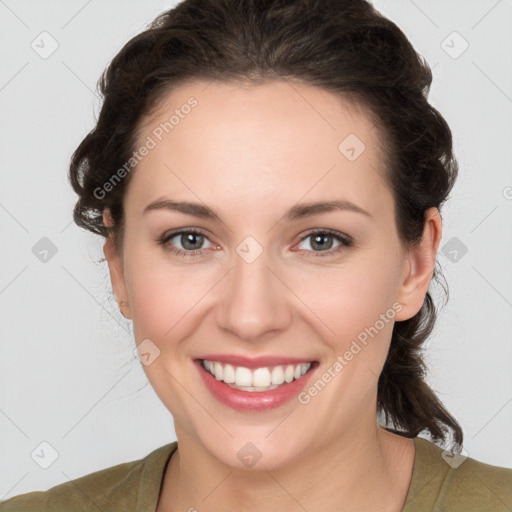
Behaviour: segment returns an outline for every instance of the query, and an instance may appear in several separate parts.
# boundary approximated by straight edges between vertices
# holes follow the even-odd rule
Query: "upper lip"
[[[271,367],[280,365],[308,363],[314,362],[314,359],[292,357],[271,355],[255,357],[249,357],[240,355],[226,354],[209,354],[198,358],[201,360],[217,361],[239,367],[245,367],[251,369],[263,367]]]

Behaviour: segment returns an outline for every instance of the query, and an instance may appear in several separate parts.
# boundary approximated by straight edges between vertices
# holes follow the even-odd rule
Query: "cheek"
[[[297,280],[293,288],[304,303],[317,317],[316,324],[326,333],[325,340],[332,340],[333,348],[338,351],[343,349],[361,334],[360,338],[364,339],[364,333],[376,324],[379,337],[389,339],[395,312],[393,308],[397,288],[396,275],[393,265],[387,266],[382,262],[359,260],[356,264],[320,271],[310,275],[302,274],[302,278]],[[387,316],[386,321],[381,321],[381,315]],[[374,336],[376,330],[370,329]]]
[[[193,385],[194,372],[190,372],[189,341],[200,327],[205,310],[208,306],[208,292],[214,288],[218,275],[210,270],[209,276],[197,266],[193,269],[164,262],[135,257],[135,253],[130,265],[126,265],[129,275],[129,296],[135,340],[137,345],[148,338],[158,349],[158,355],[151,364],[144,365],[143,369],[156,393],[178,421],[184,424],[201,412],[196,409],[196,402],[183,392],[183,388],[190,389]]]
[[[186,335],[183,331],[191,322],[191,318],[200,310],[204,300],[215,283],[217,275],[204,267],[196,266],[174,265],[162,259],[146,259],[143,254],[133,253],[132,257],[126,264],[128,291],[135,335],[137,343],[145,338],[154,339],[156,344],[163,344],[166,339],[170,340],[178,334],[180,338]]]

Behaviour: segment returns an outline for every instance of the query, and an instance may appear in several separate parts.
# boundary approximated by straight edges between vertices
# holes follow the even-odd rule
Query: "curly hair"
[[[397,231],[403,244],[412,246],[421,241],[427,208],[435,207],[440,211],[456,180],[458,166],[452,151],[452,134],[444,118],[427,102],[433,75],[427,63],[414,49],[402,31],[365,0],[186,0],[159,16],[141,33],[132,38],[118,53],[104,72],[98,84],[103,100],[96,126],[82,141],[72,156],[69,173],[70,183],[79,197],[74,209],[74,220],[77,225],[105,237],[111,236],[117,246],[122,249],[124,224],[123,199],[132,174],[128,173],[105,193],[104,186],[133,155],[142,124],[174,88],[192,80],[257,83],[275,79],[292,80],[319,87],[364,106],[378,126],[382,139],[387,182],[394,197]],[[386,429],[411,438],[427,431],[433,440],[445,441],[450,432],[457,446],[463,443],[462,429],[425,381],[426,367],[422,358],[422,344],[433,330],[437,312],[431,295],[428,291],[420,311],[410,319],[395,323],[388,355],[378,382],[377,411],[385,417]],[[106,208],[110,211],[114,225],[105,226],[101,216]],[[432,277],[439,283],[442,276],[436,262]]]

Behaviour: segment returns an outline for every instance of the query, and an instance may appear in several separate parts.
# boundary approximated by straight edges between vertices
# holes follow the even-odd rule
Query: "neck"
[[[414,460],[414,444],[412,440],[388,432],[374,424],[363,433],[360,428],[355,432],[349,433],[307,456],[294,460],[293,464],[270,471],[246,470],[226,466],[217,459],[205,454],[204,446],[199,447],[195,441],[177,428],[179,451],[173,455],[166,471],[157,511],[196,510],[203,512],[213,512],[230,509],[248,511],[260,511],[305,510],[312,512],[323,510],[351,511],[356,510],[373,510],[399,512],[405,501],[410,482]]]

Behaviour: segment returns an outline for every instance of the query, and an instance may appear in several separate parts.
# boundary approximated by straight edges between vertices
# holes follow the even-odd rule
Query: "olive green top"
[[[0,503],[0,512],[73,512],[82,511],[121,512],[155,512],[159,494],[167,462],[177,447],[177,441],[158,448],[142,459],[113,466],[58,485],[46,491],[38,491],[16,496]],[[482,463],[471,458],[461,459],[451,458],[439,447],[426,439],[415,437],[414,442],[416,449],[412,479],[403,512],[447,511],[452,512],[512,512],[512,470]]]

